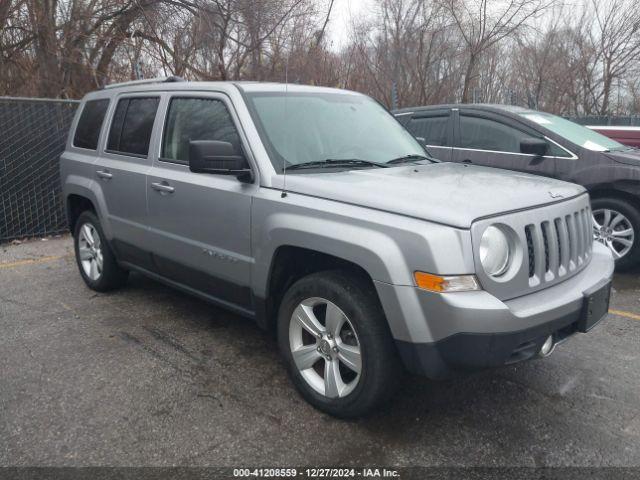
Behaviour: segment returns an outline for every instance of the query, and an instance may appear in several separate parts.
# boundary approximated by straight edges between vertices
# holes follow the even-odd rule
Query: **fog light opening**
[[[542,357],[548,357],[553,351],[555,347],[555,343],[554,340],[553,335],[551,335],[547,337],[547,338],[540,349],[539,354]]]

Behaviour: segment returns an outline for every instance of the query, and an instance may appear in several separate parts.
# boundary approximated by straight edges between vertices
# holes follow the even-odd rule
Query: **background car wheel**
[[[74,234],[74,243],[76,260],[82,277],[89,288],[100,292],[111,290],[121,286],[127,281],[128,273],[118,265],[114,255],[106,240],[97,217],[93,212],[85,211],[79,217],[76,223]]]
[[[278,317],[278,343],[293,382],[306,400],[320,410],[339,417],[357,417],[369,413],[390,397],[397,385],[402,372],[393,341],[376,293],[370,282],[348,272],[332,271],[312,274],[299,280],[290,287],[282,300]]]
[[[627,269],[637,266],[640,262],[640,215],[637,208],[625,200],[614,198],[599,198],[592,201],[592,210],[594,238],[609,248],[613,255],[616,263],[616,269],[621,270]]]

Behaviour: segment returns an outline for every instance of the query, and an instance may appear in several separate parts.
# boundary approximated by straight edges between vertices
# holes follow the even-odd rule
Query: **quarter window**
[[[189,152],[189,142],[193,140],[213,140],[230,142],[238,153],[241,153],[240,138],[227,108],[223,102],[217,99],[197,98],[174,98],[170,104],[166,124],[161,155],[162,159],[187,164]]]
[[[431,116],[427,117],[415,117],[411,119],[407,128],[415,137],[424,138],[426,145],[435,146],[448,146],[448,116]]]
[[[555,144],[556,143],[549,142],[549,149],[547,155],[548,156],[560,157],[567,158],[571,158],[571,156],[567,151]]]
[[[126,98],[119,101],[115,111],[111,127],[107,149],[114,152],[146,157],[148,154],[151,136],[156,113],[160,98],[154,97],[152,98]]]
[[[107,110],[109,103],[108,99],[98,100],[87,101],[84,106],[83,110],[77,125],[73,141],[74,147],[96,150],[102,126]]]
[[[464,148],[516,153],[520,153],[520,143],[522,139],[532,137],[524,132],[499,122],[483,118],[461,115],[460,118],[460,136],[459,147]]]

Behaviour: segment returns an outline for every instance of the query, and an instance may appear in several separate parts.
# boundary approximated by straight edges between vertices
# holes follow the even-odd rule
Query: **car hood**
[[[323,173],[287,174],[287,192],[294,192],[400,214],[462,228],[469,228],[474,220],[510,211],[534,207],[570,198],[586,191],[582,186],[544,177],[493,168],[453,163],[422,164],[390,168],[374,168]]]
[[[627,150],[629,151],[615,152],[606,152],[606,155],[610,158],[621,163],[627,164],[629,165],[640,166],[640,150]]]

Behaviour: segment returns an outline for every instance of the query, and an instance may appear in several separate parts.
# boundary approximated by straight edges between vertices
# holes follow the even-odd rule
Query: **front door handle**
[[[466,159],[462,160],[462,163],[470,164],[473,163],[470,159]]]
[[[107,170],[97,170],[96,173],[99,178],[107,180],[111,179],[114,176]]]
[[[151,187],[155,190],[161,193],[173,193],[176,189],[168,184],[169,183],[163,182],[157,182],[155,183],[151,183]]]

